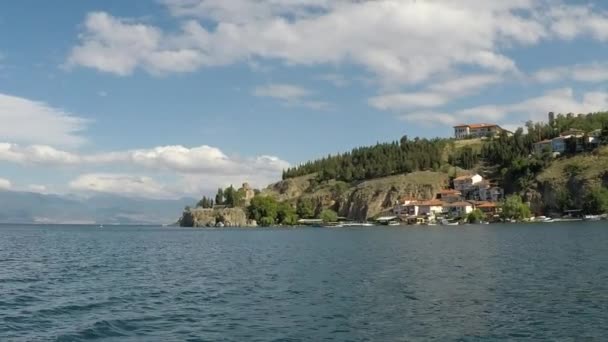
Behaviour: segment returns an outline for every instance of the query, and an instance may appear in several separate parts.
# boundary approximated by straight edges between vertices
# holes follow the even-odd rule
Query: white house
[[[468,137],[472,137],[479,138],[489,136],[495,136],[506,130],[495,124],[479,123],[481,124],[466,124],[454,126],[454,134],[456,139],[463,139]]]
[[[473,174],[475,175],[470,175],[458,177],[454,179],[454,189],[459,191],[462,192],[469,190],[475,185],[482,182],[483,181],[483,177],[482,176],[478,174]]]
[[[435,216],[442,213],[444,208],[444,204],[442,201],[438,200],[434,200],[418,202],[416,204],[418,208],[418,212],[417,215]]]
[[[453,217],[462,217],[472,212],[474,208],[472,203],[464,201],[459,202],[451,203],[445,205],[445,209],[444,212]]]

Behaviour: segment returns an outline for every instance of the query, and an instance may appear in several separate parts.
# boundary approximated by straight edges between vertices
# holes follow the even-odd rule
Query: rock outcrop
[[[352,186],[342,182],[331,181],[321,184],[316,184],[314,175],[294,178],[276,183],[268,187],[264,192],[282,201],[296,202],[301,198],[311,198],[317,205],[317,213],[326,208],[335,209],[339,215],[354,220],[362,221],[390,211],[401,197],[410,197],[423,200],[433,198],[438,191],[448,186],[450,177],[444,172],[428,172],[416,172],[405,175],[398,175],[361,182]]]
[[[251,227],[256,226],[255,222],[248,220],[245,210],[238,208],[207,209],[200,208],[190,209],[193,220],[193,227],[214,227],[221,222],[226,227]]]

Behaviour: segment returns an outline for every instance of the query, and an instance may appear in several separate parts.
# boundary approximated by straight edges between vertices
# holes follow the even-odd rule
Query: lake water
[[[255,230],[204,230],[146,227],[0,226],[0,341],[427,341],[491,341],[495,340],[608,341],[608,224],[600,223],[471,226],[440,228],[398,228]]]

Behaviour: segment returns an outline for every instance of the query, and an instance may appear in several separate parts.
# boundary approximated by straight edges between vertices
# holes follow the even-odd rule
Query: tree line
[[[282,178],[286,179],[316,173],[318,182],[334,179],[349,183],[355,181],[359,181],[424,170],[437,170],[443,165],[443,150],[450,139],[424,139],[416,138],[410,141],[405,135],[399,142],[383,143],[368,147],[360,147],[346,153],[327,157],[284,170]]]

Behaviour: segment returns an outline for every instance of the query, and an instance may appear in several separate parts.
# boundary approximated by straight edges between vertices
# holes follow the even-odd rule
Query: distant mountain
[[[27,192],[0,191],[0,223],[92,223],[99,224],[166,224],[175,222],[178,218],[181,211],[185,206],[194,204],[198,201],[190,197],[174,200],[162,200],[138,198],[130,198],[112,195],[97,195],[92,197],[84,198],[68,195],[50,195]]]

